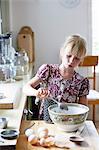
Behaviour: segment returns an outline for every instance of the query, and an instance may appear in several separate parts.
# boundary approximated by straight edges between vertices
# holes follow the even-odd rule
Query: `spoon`
[[[33,122],[32,125],[31,125],[28,127],[24,129],[24,134],[25,132],[25,131],[29,129],[35,125],[35,122]]]
[[[63,110],[68,110],[67,104],[63,102],[59,102],[55,99],[51,98],[51,100],[52,100],[56,103],[58,104],[59,109],[63,109],[61,110],[65,109]]]
[[[71,136],[70,139],[70,141],[75,142],[83,142],[84,140],[85,139],[80,136]]]
[[[63,103],[59,102],[61,98],[61,95],[58,95],[57,98],[59,101],[56,100],[51,97],[51,95],[49,95],[49,98],[58,104],[58,106],[62,111],[62,109],[67,110],[68,110],[67,104],[65,103]],[[47,88],[47,86],[44,82],[42,85],[41,83],[41,87],[46,88]],[[64,86],[62,84],[60,87],[63,92],[63,90]],[[39,101],[38,97],[35,102],[37,105]]]
[[[80,136],[80,135],[84,129],[84,126],[81,127],[77,130],[76,135],[70,137],[69,140],[73,142],[83,142],[84,140],[84,138]]]

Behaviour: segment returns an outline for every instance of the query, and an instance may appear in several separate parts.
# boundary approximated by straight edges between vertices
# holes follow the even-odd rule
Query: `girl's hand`
[[[37,97],[41,99],[44,99],[48,97],[50,92],[49,91],[47,88],[39,88],[37,91]]]

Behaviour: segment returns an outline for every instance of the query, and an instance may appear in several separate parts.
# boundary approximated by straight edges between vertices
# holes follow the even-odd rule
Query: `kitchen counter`
[[[17,106],[12,109],[0,109],[0,117],[7,117],[8,119],[8,124],[7,128],[11,129],[15,129],[19,131],[22,117],[24,108],[25,107],[26,99],[27,98],[25,94],[23,93],[22,92],[22,88],[24,85],[33,75],[32,72],[33,74],[32,68],[33,70],[33,64],[30,64],[30,70],[28,75],[25,75],[23,80],[18,81],[11,83],[6,83],[4,86],[9,87],[10,90],[10,87],[13,87],[12,93],[15,92],[15,88],[16,86],[18,90],[19,88],[19,90],[16,95],[18,95],[19,96]],[[1,139],[5,142],[3,143],[0,142],[0,145],[16,145],[17,140],[16,139],[12,140],[7,140]],[[4,129],[0,129],[1,132]],[[3,86],[3,84],[1,85]]]

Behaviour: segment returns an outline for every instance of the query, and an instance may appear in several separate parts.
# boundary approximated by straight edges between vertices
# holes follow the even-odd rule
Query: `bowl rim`
[[[53,104],[48,107],[48,111],[54,114],[56,114],[62,116],[76,116],[84,114],[89,112],[89,107],[85,105],[76,103],[67,103],[67,105],[75,106],[80,107],[86,108],[85,109],[85,111],[79,114],[72,114],[60,113],[52,111],[50,108],[54,106],[57,106],[57,104]],[[65,104],[66,104],[66,103],[65,102]]]
[[[13,139],[17,137],[18,135],[19,137],[19,132],[20,134],[19,130],[15,129],[5,129],[0,132],[0,136],[6,139]],[[13,132],[13,133],[12,134],[12,132]]]

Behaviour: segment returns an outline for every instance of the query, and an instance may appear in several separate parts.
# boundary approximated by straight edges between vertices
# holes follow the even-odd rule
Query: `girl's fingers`
[[[47,98],[49,94],[49,93],[48,89],[44,89],[40,88],[38,91],[38,94],[39,98],[43,99],[41,98]]]

